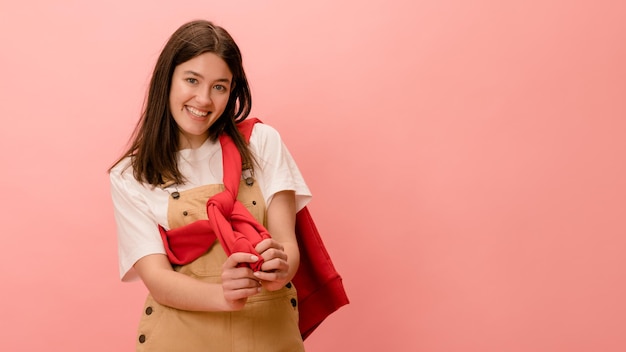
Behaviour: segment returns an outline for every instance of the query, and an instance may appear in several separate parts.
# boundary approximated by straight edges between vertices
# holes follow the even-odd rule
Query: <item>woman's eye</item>
[[[222,85],[216,85],[214,88],[219,91],[225,91],[226,89],[226,87]]]
[[[194,78],[186,78],[186,80],[188,83],[195,84],[199,81],[198,80]]]

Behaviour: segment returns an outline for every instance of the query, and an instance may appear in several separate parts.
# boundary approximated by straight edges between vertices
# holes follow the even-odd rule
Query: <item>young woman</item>
[[[110,170],[111,189],[118,235],[120,275],[123,281],[141,279],[149,291],[140,322],[137,338],[137,351],[304,351],[298,325],[298,305],[295,286],[291,283],[299,264],[299,250],[294,231],[295,214],[310,201],[311,195],[302,176],[276,130],[266,124],[254,123],[249,141],[239,133],[238,127],[248,116],[251,106],[250,89],[244,72],[240,50],[230,35],[222,28],[206,21],[192,21],[175,31],[160,54],[153,73],[144,110],[135,130],[130,147]],[[208,224],[207,200],[224,190],[223,149],[219,139],[225,135],[231,138],[246,169],[236,197],[272,237],[266,236],[246,252],[227,253],[215,237],[196,252],[177,258],[168,234],[178,229],[194,230],[195,224]]]

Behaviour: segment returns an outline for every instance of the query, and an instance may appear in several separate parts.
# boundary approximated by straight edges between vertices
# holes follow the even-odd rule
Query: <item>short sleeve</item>
[[[111,193],[117,230],[119,270],[122,281],[132,281],[139,278],[133,267],[137,260],[149,254],[166,254],[159,232],[157,222],[141,192],[146,190],[146,186],[136,181],[130,168],[125,166],[123,161],[110,171],[110,179]]]
[[[312,195],[294,159],[283,142],[278,131],[271,126],[261,123],[255,124],[250,139],[250,148],[254,155],[258,164],[255,168],[255,176],[262,190],[267,207],[271,202],[273,195],[281,191],[290,190],[295,191],[296,197],[296,210],[298,211],[305,207],[311,199]]]

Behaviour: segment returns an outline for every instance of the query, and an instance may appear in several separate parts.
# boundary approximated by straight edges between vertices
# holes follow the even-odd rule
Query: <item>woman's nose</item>
[[[196,96],[196,100],[200,103],[207,105],[213,104],[212,103],[211,95],[211,91],[210,87],[203,87],[198,90]]]

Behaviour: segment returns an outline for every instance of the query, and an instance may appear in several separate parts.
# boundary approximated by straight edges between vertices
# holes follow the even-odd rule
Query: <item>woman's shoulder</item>
[[[131,157],[126,157],[122,159],[110,169],[110,175],[111,177],[120,178],[124,177],[126,175],[131,175],[133,174],[131,162]]]
[[[109,172],[110,185],[114,193],[122,193],[126,195],[133,195],[142,194],[146,196],[154,192],[156,187],[150,185],[139,181],[135,178],[130,156],[126,157],[116,164]]]
[[[118,162],[115,166],[112,167],[109,173],[110,181],[112,185],[129,189],[130,188],[135,189],[144,187],[143,183],[139,182],[135,178],[134,173],[131,161],[131,157],[126,157]]]
[[[281,136],[278,130],[272,126],[268,124],[264,123],[256,123],[253,128],[250,139],[250,142],[253,143],[253,141],[259,142],[260,141],[274,140],[281,141]]]

